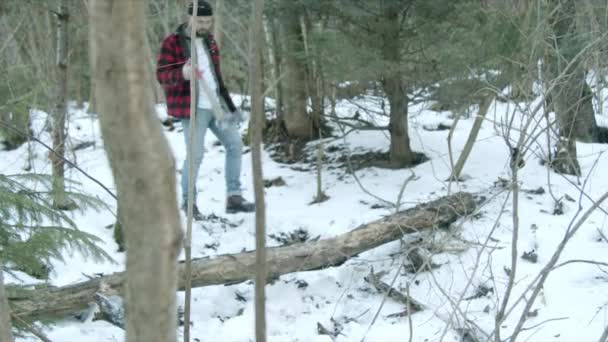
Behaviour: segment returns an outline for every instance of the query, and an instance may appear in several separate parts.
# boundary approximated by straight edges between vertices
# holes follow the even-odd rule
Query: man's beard
[[[196,37],[200,37],[199,38],[208,36],[211,32],[211,30],[209,29],[202,28],[198,28],[195,32]],[[186,28],[188,36],[191,34],[192,27],[189,23]]]
[[[206,29],[200,29],[196,31],[196,36],[199,37],[206,37],[210,32],[210,30]]]

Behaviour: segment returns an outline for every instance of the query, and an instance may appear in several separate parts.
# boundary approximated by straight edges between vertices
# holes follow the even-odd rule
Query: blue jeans
[[[210,129],[223,145],[226,151],[225,162],[225,173],[226,189],[227,196],[237,195],[241,195],[241,184],[240,179],[243,145],[236,123],[223,123],[219,126],[211,110],[198,108],[196,114],[194,146],[190,146],[190,119],[181,119],[183,129],[187,154],[182,167],[182,176],[181,180],[182,198],[185,202],[188,197],[188,156],[193,154],[194,166],[194,187],[193,191],[194,197],[194,203],[196,203],[196,181],[204,155],[204,147],[205,135],[208,128]],[[188,147],[193,147],[190,152]]]

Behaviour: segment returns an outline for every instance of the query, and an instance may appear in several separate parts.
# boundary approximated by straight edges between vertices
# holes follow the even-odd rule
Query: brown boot
[[[247,201],[240,195],[234,195],[227,198],[226,207],[226,212],[232,214],[232,213],[245,212],[247,213],[255,211],[255,204]]]

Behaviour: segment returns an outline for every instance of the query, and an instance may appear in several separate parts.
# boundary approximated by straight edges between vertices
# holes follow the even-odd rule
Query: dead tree
[[[397,213],[361,226],[337,237],[280,247],[266,248],[268,277],[274,278],[287,273],[316,270],[338,266],[361,253],[400,238],[405,235],[431,229],[446,229],[458,219],[476,210],[477,202],[473,195],[466,193],[457,193]],[[55,316],[71,313],[87,308],[93,302],[96,293],[109,293],[120,294],[123,290],[126,273],[120,272],[73,285],[57,288],[46,288],[8,297],[14,315],[29,318]],[[256,260],[255,251],[234,254],[222,255],[211,258],[195,259],[192,266],[192,286],[197,287],[222,284],[234,284],[256,278]],[[184,264],[178,266],[178,288],[183,289],[185,275]],[[154,278],[153,282],[161,282],[157,266],[151,269],[147,276]],[[149,225],[145,235],[151,235]]]

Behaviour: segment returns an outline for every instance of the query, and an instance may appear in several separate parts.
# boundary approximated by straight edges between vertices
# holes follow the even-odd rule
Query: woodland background
[[[456,300],[445,324],[464,340],[517,340],[552,271],[568,263],[592,264],[605,274],[601,260],[558,261],[581,226],[593,230],[604,243],[603,226],[588,228],[589,217],[606,215],[601,205],[608,195],[588,185],[599,180],[604,145],[608,140],[605,124],[608,39],[608,2],[599,0],[457,0],[379,0],[288,0],[215,0],[215,35],[222,52],[222,70],[228,87],[251,118],[242,135],[251,152],[256,203],[264,203],[264,185],[277,185],[262,176],[262,160],[293,168],[311,176],[312,202],[318,205],[330,199],[324,188],[333,168],[346,170],[344,177],[354,177],[364,193],[393,214],[425,202],[408,194],[408,186],[426,175],[443,185],[425,196],[445,196],[454,210],[454,190],[463,190],[480,175],[464,172],[477,144],[491,134],[497,141],[488,154],[488,165],[500,148],[506,163],[498,181],[510,216],[509,266],[505,266],[506,282],[491,289],[497,306],[492,309],[493,325],[476,326],[459,307],[466,291],[445,296]],[[162,90],[153,77],[160,40],[185,20],[186,1],[38,0],[3,0],[0,7],[0,73],[0,137],[5,153],[20,153],[20,173],[0,173],[0,274],[23,275],[44,281],[53,277],[53,260],[61,260],[75,250],[97,262],[106,262],[114,257],[97,233],[81,230],[73,212],[106,209],[114,217],[113,234],[120,249],[126,248],[126,286],[122,288],[122,277],[109,285],[125,293],[127,317],[117,324],[126,328],[127,341],[175,341],[177,324],[172,318],[177,287],[183,288],[183,270],[175,265],[183,244],[189,256],[189,229],[173,203],[175,166],[166,136],[180,125],[158,112],[164,102]],[[521,284],[515,270],[522,254],[519,248],[520,196],[546,194],[523,188],[534,176],[523,173],[530,162],[546,179],[552,215],[565,215],[559,233],[563,235],[525,291],[514,291]],[[56,310],[37,306],[53,296],[43,288],[33,289],[24,283],[0,288],[0,341],[12,341],[11,324],[19,334],[45,335],[36,322],[52,321],[82,305],[57,300]],[[256,280],[256,340],[266,339],[263,302],[268,269],[277,275],[338,265],[331,253],[303,238],[301,242],[320,257],[318,264],[274,269],[272,249],[265,256],[266,220],[279,213],[259,205],[255,218],[257,249]],[[79,168],[78,152],[97,143],[98,136],[84,142],[69,134],[77,121],[70,113],[85,113],[93,126],[99,122],[114,184],[101,182]],[[364,188],[356,172],[380,169],[407,175],[394,200],[388,201]],[[78,171],[104,191],[106,199],[80,190],[66,174]],[[370,134],[385,138],[370,148],[352,151],[346,138]],[[446,137],[440,142],[433,141],[431,150],[415,149],[414,138],[444,129]],[[392,240],[404,238],[391,235],[347,253],[339,243],[336,248],[347,259]],[[448,174],[420,174],[420,167],[440,160]],[[575,195],[558,195],[552,175],[579,192]],[[473,202],[455,200],[466,207],[453,215],[475,219]],[[445,118],[422,126],[419,108]],[[398,291],[394,284],[372,282],[386,298]],[[431,260],[425,258],[414,271],[434,273]],[[340,340],[340,330],[336,328],[319,334]],[[25,297],[34,308],[14,313]],[[216,284],[246,280],[239,277],[214,280]],[[488,215],[500,222],[504,207]],[[434,218],[415,229],[438,226]],[[195,286],[211,285],[193,274]],[[599,332],[599,341],[608,340],[608,328]],[[501,335],[504,321],[516,319]],[[167,275],[160,282],[150,270]],[[410,264],[418,256],[403,252]],[[492,241],[494,228],[481,240]],[[447,149],[441,160],[433,151]],[[413,313],[405,294],[406,314]],[[141,210],[141,198],[145,198],[147,213]],[[42,158],[36,151],[42,145],[46,153]],[[485,263],[478,256],[474,269]],[[432,204],[440,208],[447,206],[442,201]],[[39,173],[41,160],[48,166]],[[514,292],[521,296],[513,305]],[[381,224],[375,234],[388,227]]]

